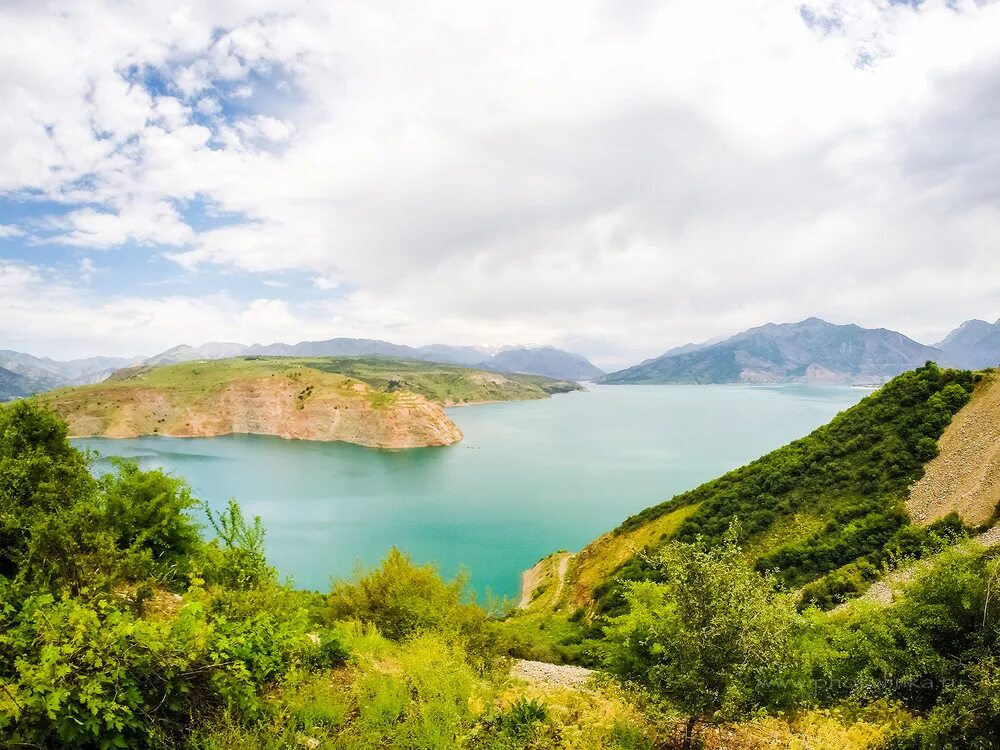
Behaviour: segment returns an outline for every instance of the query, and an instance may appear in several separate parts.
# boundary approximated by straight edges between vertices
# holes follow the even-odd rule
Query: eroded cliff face
[[[194,393],[184,388],[147,387],[141,384],[98,386],[53,394],[44,401],[68,422],[71,436],[134,437],[148,435],[207,437],[236,433],[272,435],[290,439],[348,442],[364,446],[393,449],[449,445],[462,439],[462,434],[439,405],[409,392],[382,393],[361,382],[330,374],[307,371],[290,375],[270,375],[238,378],[211,389]]]

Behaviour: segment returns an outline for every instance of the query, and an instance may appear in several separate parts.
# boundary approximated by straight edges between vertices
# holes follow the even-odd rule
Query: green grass
[[[457,404],[496,400],[525,400],[545,398],[552,394],[582,389],[578,384],[534,375],[493,373],[460,366],[381,357],[332,357],[328,358],[299,360],[303,365],[325,372],[336,372],[362,381],[382,390],[408,390],[440,403]]]
[[[516,611],[499,623],[500,632],[510,641],[511,653],[518,658],[552,663],[593,664],[597,661],[594,646],[593,633],[582,617],[576,613],[541,611]]]

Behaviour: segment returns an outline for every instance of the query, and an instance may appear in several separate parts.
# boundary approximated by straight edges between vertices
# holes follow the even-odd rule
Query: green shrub
[[[255,516],[252,524],[247,521],[237,503],[231,499],[225,511],[214,512],[207,504],[203,508],[210,526],[216,533],[215,542],[204,551],[206,566],[204,572],[207,581],[226,588],[243,590],[255,588],[276,578],[276,571],[267,564],[264,552],[265,531],[260,516]]]
[[[116,473],[91,479],[86,458],[69,445],[64,425],[34,404],[26,402],[0,408],[0,728],[15,745],[50,747],[152,747],[174,743],[199,723],[223,711],[241,723],[262,717],[264,692],[300,672],[342,665],[349,654],[336,630],[317,627],[314,596],[279,586],[263,557],[263,530],[258,520],[248,525],[235,503],[225,513],[210,517],[221,540],[203,543],[190,511],[196,504],[185,484],[158,471],[143,472],[129,462],[115,462]],[[167,588],[187,592],[184,599],[169,594]],[[209,574],[208,590],[198,573]]]
[[[1000,564],[974,544],[953,548],[940,555],[905,588],[902,598],[890,607],[860,607],[845,621],[838,620],[828,623],[826,637],[830,645],[820,680],[825,686],[821,696],[826,700],[850,696],[863,700],[892,698],[919,712],[930,711],[951,693],[958,699],[977,674],[969,669],[994,655],[1000,645],[1000,608],[994,598],[1000,574]]]
[[[0,575],[10,578],[33,573],[24,567],[35,539],[33,533],[39,524],[91,496],[95,489],[95,482],[90,476],[86,457],[69,444],[65,424],[49,413],[28,402],[17,402],[0,408]]]
[[[32,402],[18,402],[0,409],[0,574],[27,587],[42,587],[52,591],[107,593],[124,583],[154,580],[161,584],[183,589],[191,559],[202,547],[197,525],[188,513],[195,503],[185,484],[158,471],[141,472],[133,463],[115,460],[115,472],[95,480],[89,474],[88,458],[70,446],[64,424]]]
[[[358,714],[350,732],[366,747],[399,748],[403,750],[426,748],[451,748],[456,746],[456,736],[469,730],[475,718],[469,705],[476,689],[476,678],[461,647],[435,634],[425,634],[413,638],[402,646],[395,660],[394,668],[366,672],[359,677],[353,687]]]
[[[100,600],[90,603],[44,595],[26,600],[18,611],[7,608],[0,646],[7,703],[0,712],[17,742],[46,746],[83,747],[125,747],[159,745],[190,730],[190,724],[224,709],[248,719],[261,714],[261,693],[264,686],[281,680],[292,668],[343,662],[344,648],[333,635],[310,640],[303,618],[266,612],[237,620],[213,614],[199,601],[190,601],[174,618],[155,620],[139,618],[116,602]]]
[[[477,728],[470,746],[482,750],[514,750],[518,748],[538,747],[545,748],[558,746],[539,735],[549,729],[549,712],[544,703],[535,698],[519,697],[504,710],[495,710],[488,713]]]
[[[962,672],[961,681],[946,688],[934,708],[926,715],[890,737],[881,746],[882,750],[938,750],[944,748],[968,748],[972,750],[992,750],[1000,746],[1000,662],[995,655],[984,655],[982,660],[971,664]]]
[[[803,587],[799,602],[799,608],[803,609],[808,606],[815,606],[823,610],[827,610],[864,592],[879,576],[880,570],[867,560],[858,560],[844,566],[824,577]]]
[[[97,501],[107,528],[113,537],[115,546],[132,559],[127,562],[133,567],[138,565],[140,557],[148,561],[148,573],[162,578],[174,572],[183,572],[190,557],[198,552],[202,544],[198,526],[189,512],[197,505],[185,483],[158,470],[141,471],[135,463],[122,459],[111,459],[117,471],[99,478]]]
[[[398,641],[422,632],[432,631],[452,634],[461,639],[470,656],[478,661],[483,668],[490,668],[503,651],[494,624],[484,610],[473,603],[466,576],[461,574],[449,582],[444,582],[433,565],[415,566],[408,556],[393,548],[377,569],[357,571],[353,582],[336,581],[328,599],[328,620],[354,619],[374,625],[386,637]]]

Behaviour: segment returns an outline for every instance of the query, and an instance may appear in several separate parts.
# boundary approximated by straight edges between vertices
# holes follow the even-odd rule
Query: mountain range
[[[535,347],[513,346],[494,349],[471,346],[432,345],[415,348],[379,340],[346,338],[336,338],[322,341],[246,345],[228,342],[210,342],[199,346],[179,345],[151,357],[114,358],[104,357],[59,361],[8,350],[0,350],[0,402],[60,387],[101,382],[119,369],[137,365],[164,365],[196,360],[213,360],[241,356],[367,356],[378,355],[403,359],[459,365],[496,372],[541,375],[560,380],[591,381],[603,376],[603,372],[582,356],[548,346]]]
[[[35,392],[45,391],[68,385],[82,385],[101,382],[118,369],[139,363],[143,358],[94,357],[64,361],[60,361],[9,350],[0,350],[0,401],[27,396]]]
[[[936,347],[924,345],[897,332],[885,329],[868,329],[855,325],[837,325],[814,317],[796,323],[778,324],[771,323],[742,332],[721,341],[687,345],[673,349],[658,357],[603,377],[598,382],[612,384],[693,383],[774,383],[787,382],[880,384],[931,359],[943,365],[967,368],[980,368],[1000,363],[1000,323],[991,325],[982,321],[969,321],[958,328]]]
[[[278,343],[267,345],[256,344],[249,346],[234,343],[214,342],[197,347],[182,345],[168,350],[146,360],[143,364],[166,364],[201,359],[215,359],[249,355],[272,356],[366,356],[376,355],[431,362],[462,365],[496,372],[540,375],[563,380],[593,380],[604,375],[603,371],[596,367],[584,357],[549,346],[534,347],[514,346],[492,350],[484,347],[437,345],[411,347],[378,340],[346,338],[336,338],[322,341],[306,341],[293,344]]]
[[[100,382],[119,369],[135,365],[157,365],[242,356],[381,356],[458,365],[497,372],[543,375],[554,379],[619,384],[685,383],[689,384],[810,382],[819,383],[879,384],[930,359],[946,366],[979,369],[1000,364],[1000,320],[992,324],[982,320],[967,320],[935,346],[924,345],[895,331],[834,324],[815,317],[794,323],[760,325],[727,338],[682,345],[631,367],[606,374],[583,356],[551,347],[510,346],[497,349],[475,346],[432,345],[412,347],[374,339],[337,338],[321,341],[245,345],[228,342],[210,342],[199,346],[179,345],[151,357],[98,357],[61,361],[0,349],[0,402],[59,387]]]

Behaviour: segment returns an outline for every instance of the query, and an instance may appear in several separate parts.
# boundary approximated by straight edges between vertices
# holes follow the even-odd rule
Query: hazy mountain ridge
[[[947,363],[954,366],[976,369],[1000,365],[1000,320],[992,324],[982,320],[974,319],[965,322],[935,346],[943,351]]]
[[[1000,320],[992,324],[978,318],[964,322],[934,346],[927,346],[890,329],[867,329],[853,324],[835,325],[814,317],[800,322],[758,326],[728,337],[683,345],[624,369],[606,374],[583,356],[550,346],[508,346],[496,348],[439,344],[412,347],[375,339],[337,338],[320,341],[244,345],[236,342],[209,342],[198,346],[178,345],[151,357],[93,357],[63,361],[0,349],[0,367],[7,371],[0,389],[0,401],[61,387],[101,382],[118,369],[139,364],[159,365],[251,355],[270,356],[380,356],[467,366],[496,372],[540,375],[557,379],[615,384],[664,383],[704,384],[717,383],[770,383],[791,382],[877,384],[930,359],[947,366],[977,369],[1000,365]]]
[[[116,370],[137,363],[142,358],[94,357],[60,361],[10,350],[0,350],[0,368],[17,375],[21,384],[16,392],[11,388],[9,392],[7,388],[0,389],[0,400],[6,400],[69,385],[83,385],[102,381]],[[8,376],[5,380],[15,382]]]
[[[30,381],[23,376],[6,368],[0,367],[0,401],[4,401],[31,395],[34,390]]]
[[[432,345],[412,347],[374,339],[336,338],[322,341],[305,341],[294,344],[281,343],[244,345],[225,342],[210,342],[197,347],[180,345],[145,360],[144,364],[169,364],[200,359],[219,359],[228,357],[252,355],[273,356],[381,356],[469,366],[498,372],[531,374],[567,380],[591,380],[605,374],[584,357],[549,346],[536,347],[514,346],[492,350],[485,347],[468,346]]]
[[[942,350],[921,344],[897,332],[886,329],[866,329],[853,324],[839,326],[814,317],[797,323],[768,324],[747,330],[717,343],[674,350],[636,366],[607,375],[599,382],[628,384],[655,383],[764,383],[787,382],[832,383],[880,383],[930,360],[943,361]]]
[[[150,357],[97,357],[60,361],[10,350],[0,350],[0,367],[7,372],[0,380],[0,402],[68,386],[101,383],[118,370],[138,365],[150,366],[176,364],[197,360],[215,360],[241,356],[327,357],[332,356],[380,356],[417,361],[459,365],[501,373],[539,375],[560,380],[593,380],[605,374],[584,357],[549,346],[511,346],[492,349],[478,346],[454,346],[441,344],[413,347],[375,339],[335,338],[321,341],[304,341],[294,344],[280,343],[246,345],[234,342],[210,342],[197,346],[180,344]]]

